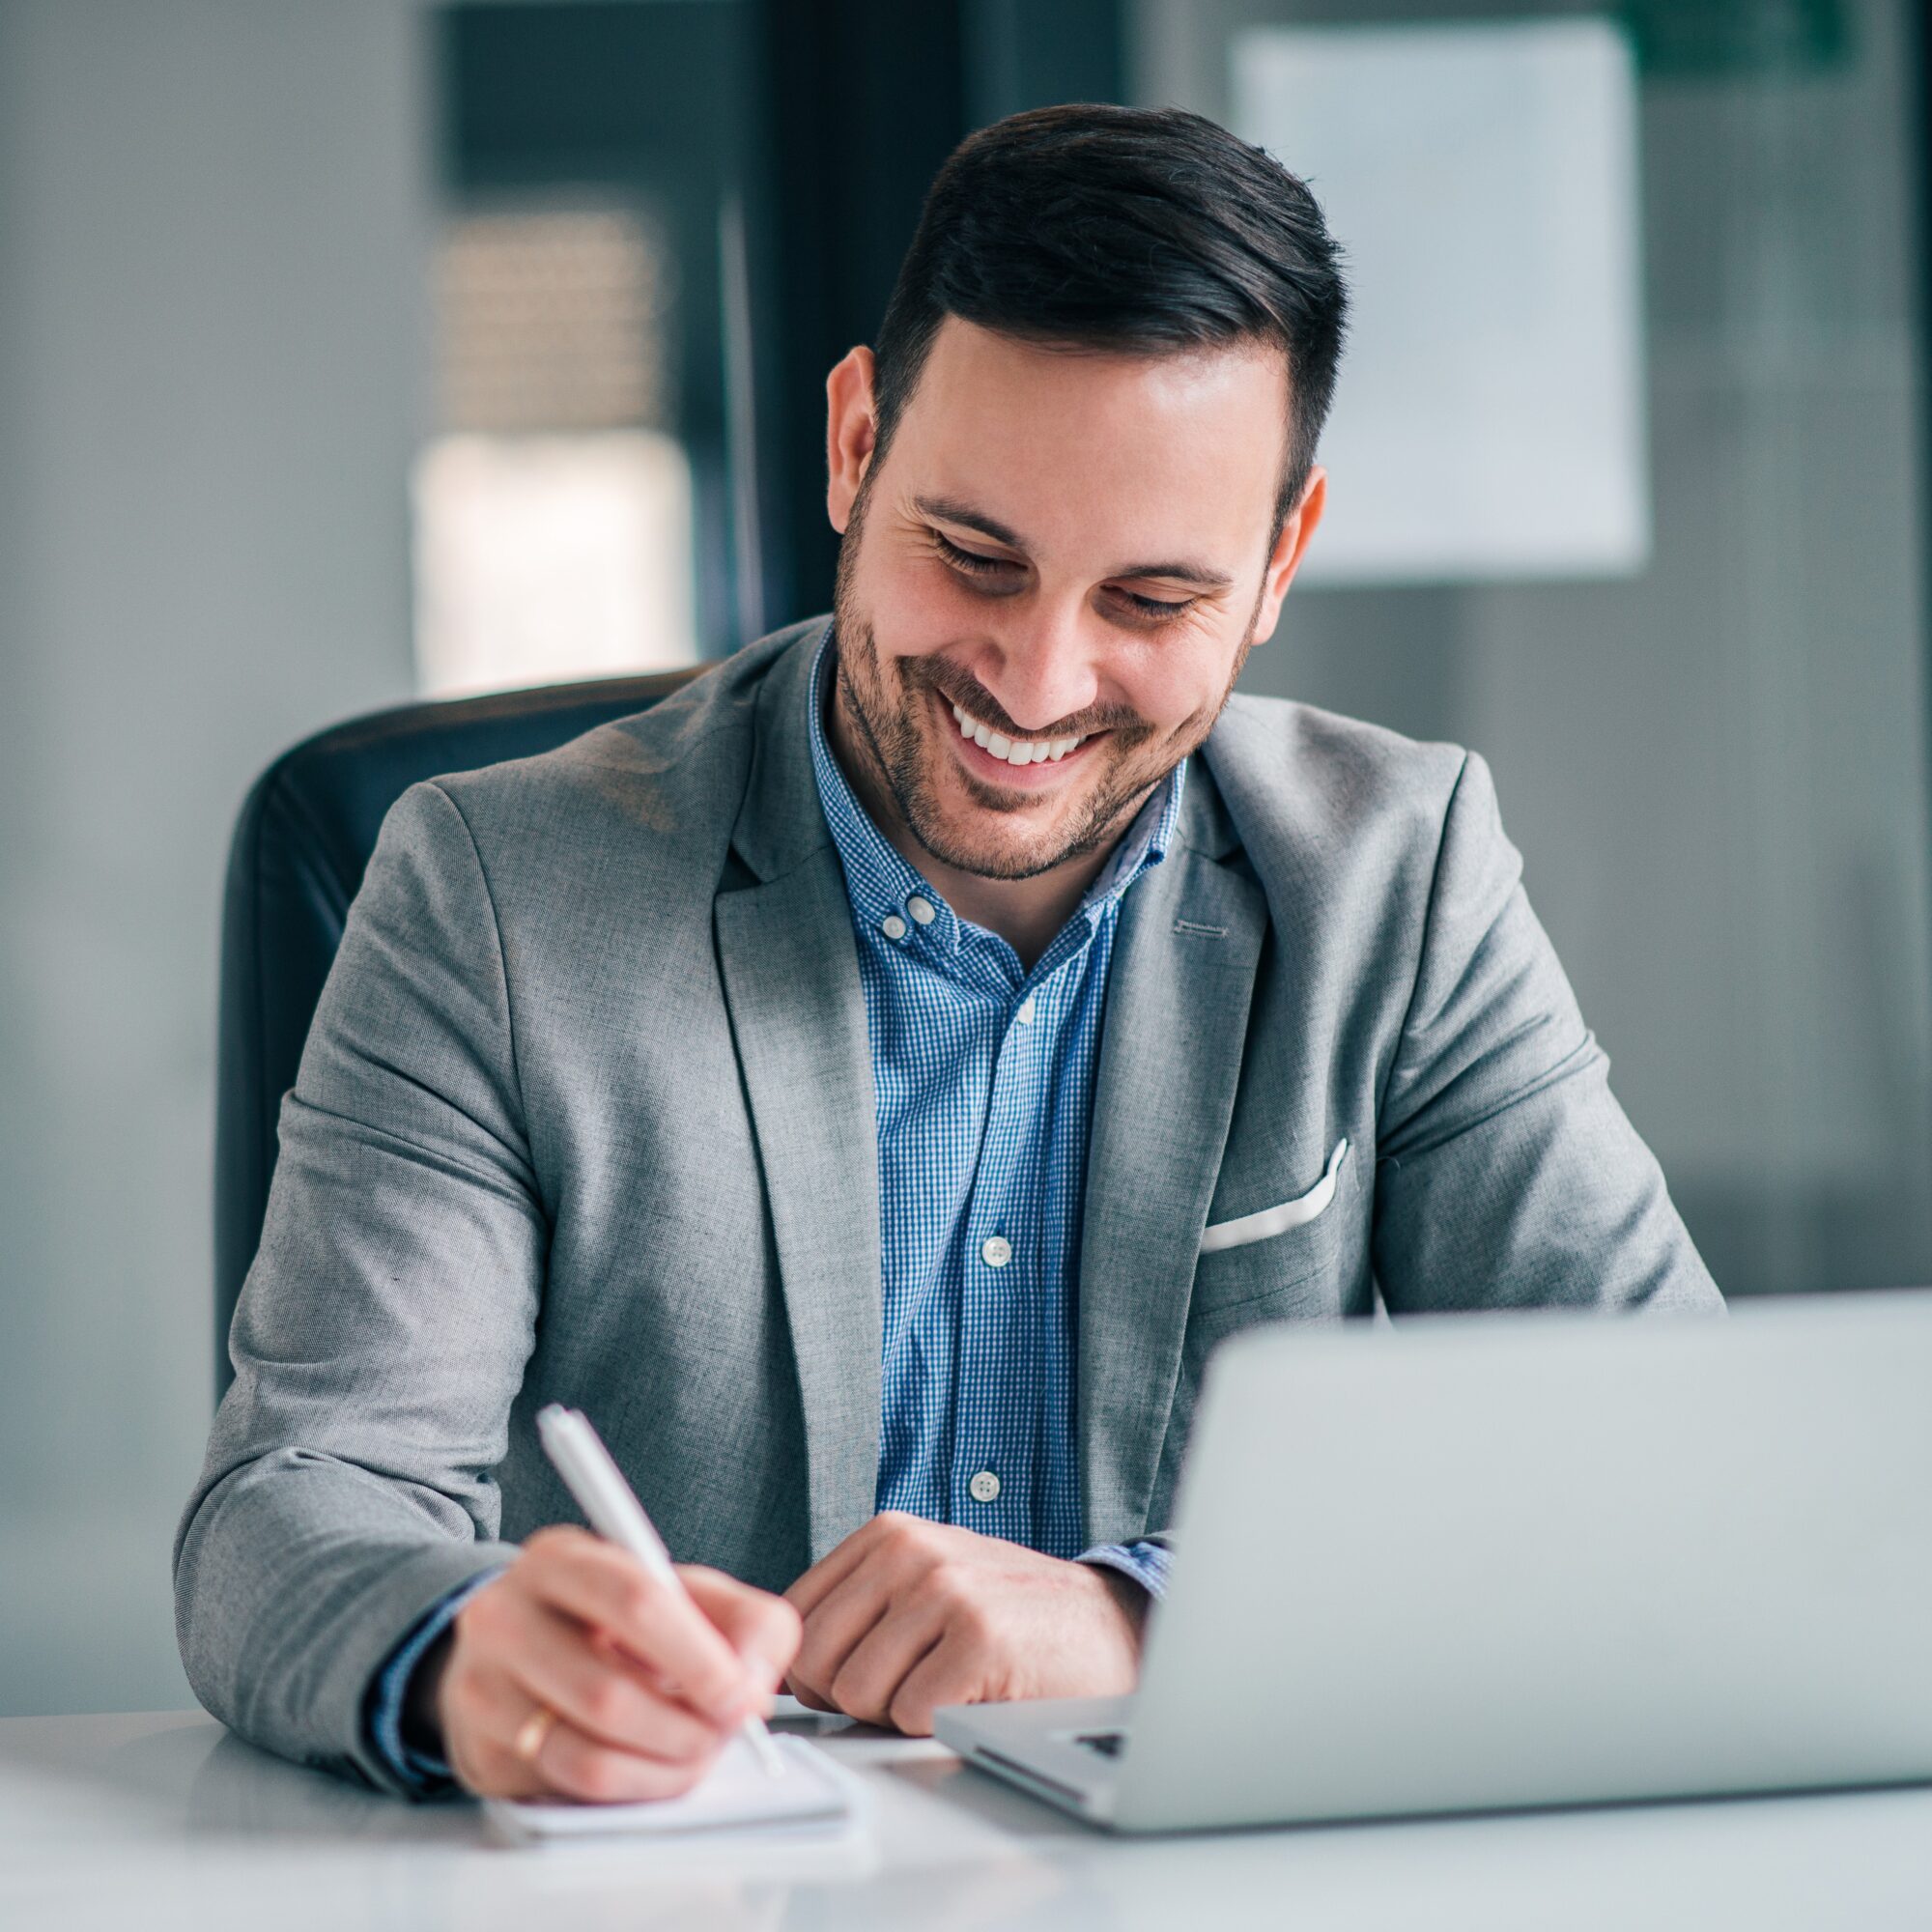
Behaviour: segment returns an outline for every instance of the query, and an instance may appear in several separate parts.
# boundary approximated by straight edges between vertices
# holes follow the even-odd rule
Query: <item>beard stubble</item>
[[[881,659],[873,628],[858,608],[855,582],[867,493],[862,487],[840,545],[834,600],[838,699],[854,728],[850,735],[873,789],[883,792],[921,847],[945,866],[975,876],[1005,881],[1025,880],[1092,855],[1122,835],[1153,788],[1204,740],[1228,700],[1252,643],[1259,597],[1222,697],[1173,755],[1137,756],[1152,745],[1158,728],[1129,711],[1100,712],[1075,723],[1074,729],[1111,733],[1109,767],[1064,824],[1058,821],[1029,838],[1016,824],[1004,851],[950,826],[939,804],[932,766],[945,753],[920,726],[936,694],[949,704],[957,701],[942,681],[943,661],[935,657]],[[1038,794],[988,785],[954,762],[967,793],[984,811],[1010,820],[1038,802]],[[1049,735],[1067,735],[1065,725]]]

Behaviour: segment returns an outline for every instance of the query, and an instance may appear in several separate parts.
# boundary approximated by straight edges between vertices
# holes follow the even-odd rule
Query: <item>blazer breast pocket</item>
[[[1207,1226],[1199,1249],[1202,1256],[1270,1239],[1318,1220],[1332,1206],[1340,1174],[1350,1146],[1345,1137],[1336,1143],[1321,1178],[1306,1192],[1256,1212]]]
[[[1210,1224],[1204,1232],[1197,1260],[1189,1321],[1190,1339],[1201,1346],[1250,1322],[1339,1312],[1340,1294],[1334,1278],[1342,1261],[1348,1209],[1339,1183],[1346,1170],[1350,1143],[1339,1141],[1321,1176],[1304,1191],[1254,1213]]]

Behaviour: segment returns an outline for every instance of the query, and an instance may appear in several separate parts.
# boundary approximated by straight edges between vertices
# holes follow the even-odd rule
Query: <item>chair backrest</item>
[[[215,1389],[217,1400],[233,1378],[226,1344],[236,1301],[256,1251],[277,1153],[276,1122],[282,1096],[293,1084],[313,1012],[384,815],[401,792],[419,780],[548,751],[603,723],[648,708],[696,673],[680,671],[407,705],[343,724],[307,739],[277,758],[251,788],[238,818],[226,877],[221,946],[214,1180]]]

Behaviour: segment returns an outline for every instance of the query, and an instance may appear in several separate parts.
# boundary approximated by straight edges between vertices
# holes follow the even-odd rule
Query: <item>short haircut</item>
[[[1014,114],[973,134],[949,156],[930,187],[875,342],[876,463],[912,396],[942,321],[948,316],[1048,348],[1155,355],[1247,343],[1277,344],[1288,358],[1289,420],[1277,506],[1277,531],[1304,489],[1333,391],[1348,305],[1338,248],[1308,187],[1269,156],[1201,116],[1183,111],[1077,103]]]

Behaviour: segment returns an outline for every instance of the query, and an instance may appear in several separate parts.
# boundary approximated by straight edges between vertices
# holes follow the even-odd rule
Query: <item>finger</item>
[[[481,1665],[467,1663],[452,1667],[442,1743],[443,1755],[460,1786],[480,1797],[521,1797],[533,1794],[540,1786],[536,1776],[508,1746],[514,1727],[528,1719],[532,1706],[502,1673]],[[519,1699],[515,1712],[507,1700]]]
[[[788,1692],[808,1708],[818,1712],[835,1713],[837,1708],[827,1696],[800,1681],[794,1676],[788,1676],[785,1681],[785,1688]]]
[[[851,1534],[791,1584],[783,1595],[806,1619],[826,1596],[866,1560],[882,1532],[882,1526],[890,1526],[895,1513],[887,1512],[873,1518]]]
[[[639,1803],[679,1796],[695,1787],[712,1768],[717,1752],[677,1765],[604,1747],[561,1719],[545,1735],[534,1765],[549,1789],[564,1797],[590,1803]]]
[[[934,1712],[942,1706],[983,1701],[988,1697],[990,1683],[983,1661],[956,1634],[949,1633],[921,1659],[903,1678],[891,1701],[886,1722],[908,1736],[930,1736]]]
[[[895,1722],[894,1714],[903,1685],[948,1634],[944,1613],[937,1605],[922,1604],[895,1607],[862,1637],[828,1686],[833,1699],[839,1709],[860,1720],[888,1727]]]
[[[466,1786],[481,1796],[526,1798],[561,1796],[598,1802],[639,1802],[676,1795],[693,1787],[716,1762],[717,1749],[676,1764],[612,1747],[580,1731],[567,1718],[555,1714],[529,1755],[519,1748],[526,1724],[539,1706],[525,1686],[501,1672],[479,1671],[470,1709],[476,1726],[469,1733],[461,1759],[452,1751],[451,1767]]]
[[[772,1693],[753,1673],[743,1678],[742,1693],[736,1702],[718,1709],[694,1710],[684,1699],[677,1684],[639,1661],[605,1632],[590,1630],[584,1634],[593,1652],[616,1669],[625,1672],[650,1691],[682,1709],[694,1721],[725,1738],[750,1716],[768,1712]]]
[[[716,1751],[731,1725],[705,1719],[645,1679],[615,1647],[599,1644],[583,1625],[532,1600],[507,1606],[494,1659],[528,1694],[529,1702],[545,1704],[596,1743],[679,1764]]]
[[[471,1662],[458,1673],[444,1737],[444,1754],[459,1784],[480,1797],[527,1798],[545,1794],[550,1788],[530,1757],[518,1747],[525,1727],[538,1711],[537,1701],[503,1670],[486,1662]]]
[[[679,1577],[702,1611],[739,1656],[770,1688],[780,1680],[797,1654],[803,1634],[802,1620],[796,1609],[783,1598],[744,1583],[724,1573],[701,1566],[680,1566]]]
[[[836,1705],[832,1685],[847,1659],[888,1612],[892,1603],[892,1581],[883,1565],[875,1562],[852,1574],[804,1620],[802,1641],[791,1670],[794,1679],[806,1683]]]
[[[683,1701],[701,1714],[720,1719],[732,1716],[763,1686],[754,1682],[732,1648],[677,1580],[653,1577],[636,1558],[589,1535],[549,1532],[541,1546],[516,1567],[530,1591],[550,1605],[607,1633],[655,1673]]]

